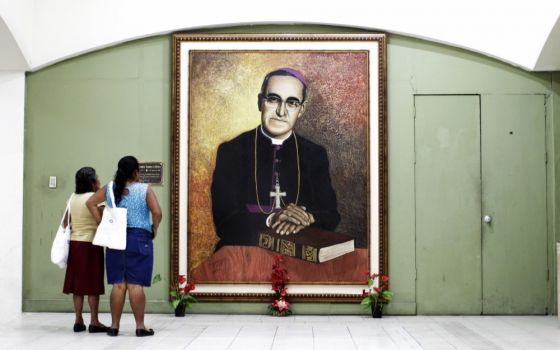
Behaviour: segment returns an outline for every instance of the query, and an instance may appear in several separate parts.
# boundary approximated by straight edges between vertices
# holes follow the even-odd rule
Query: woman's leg
[[[128,284],[129,299],[136,323],[136,329],[145,329],[144,321],[145,303],[145,296],[143,286],[134,284]]]
[[[117,283],[113,285],[110,298],[110,305],[112,320],[111,328],[119,329],[120,322],[120,318],[121,318],[124,305],[127,287],[126,281],[122,283]]]
[[[84,297],[83,295],[79,295],[73,294],[73,300],[75,312],[75,323],[78,324],[84,324],[83,317],[82,318],[83,305]]]
[[[93,325],[99,326],[103,326],[100,322],[98,318],[99,300],[100,299],[99,295],[88,295],[88,302],[90,310],[90,316],[91,314],[90,320],[90,324]]]

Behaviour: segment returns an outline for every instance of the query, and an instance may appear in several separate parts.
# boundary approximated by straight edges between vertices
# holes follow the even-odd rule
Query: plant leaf
[[[361,302],[361,305],[365,305],[370,306],[371,304],[371,300],[369,296],[368,296],[364,298],[363,298]]]
[[[383,291],[381,296],[388,301],[391,301],[393,297],[393,292],[389,291]]]
[[[179,304],[179,300],[173,300],[171,304],[173,309],[176,309],[177,305]]]
[[[153,278],[152,280],[152,284],[155,284],[161,281],[162,279],[160,274],[156,274]]]
[[[185,296],[185,300],[189,303],[196,303],[197,301],[197,299],[192,296],[193,295],[188,294]]]

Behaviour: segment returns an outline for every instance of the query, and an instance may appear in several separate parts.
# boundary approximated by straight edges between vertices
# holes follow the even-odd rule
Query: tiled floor
[[[101,349],[280,349],[284,350],[307,349],[327,350],[332,349],[453,349],[560,349],[560,321],[553,316],[384,316],[381,320],[363,316],[291,316],[283,318],[255,315],[188,315],[183,318],[177,318],[172,315],[146,314],[146,324],[157,332],[154,337],[138,338],[134,336],[134,323],[132,315],[124,314],[119,335],[115,339],[104,334],[72,333],[73,315],[68,313],[24,313],[21,317],[8,321],[4,320],[0,334],[0,349],[70,349],[74,350]],[[110,316],[104,313],[100,319],[108,323]]]

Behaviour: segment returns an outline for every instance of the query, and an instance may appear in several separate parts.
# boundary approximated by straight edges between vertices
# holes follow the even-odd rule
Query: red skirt
[[[94,245],[90,242],[70,241],[70,246],[66,272],[63,290],[64,294],[87,295],[99,295],[104,294],[104,256],[103,247]]]

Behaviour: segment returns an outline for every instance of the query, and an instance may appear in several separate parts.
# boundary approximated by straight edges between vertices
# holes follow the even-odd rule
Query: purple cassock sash
[[[248,212],[253,214],[256,213],[262,213],[263,210],[265,213],[269,213],[273,207],[274,206],[268,205],[261,205],[262,211],[261,210],[257,204],[246,204],[246,209],[247,207]]]

